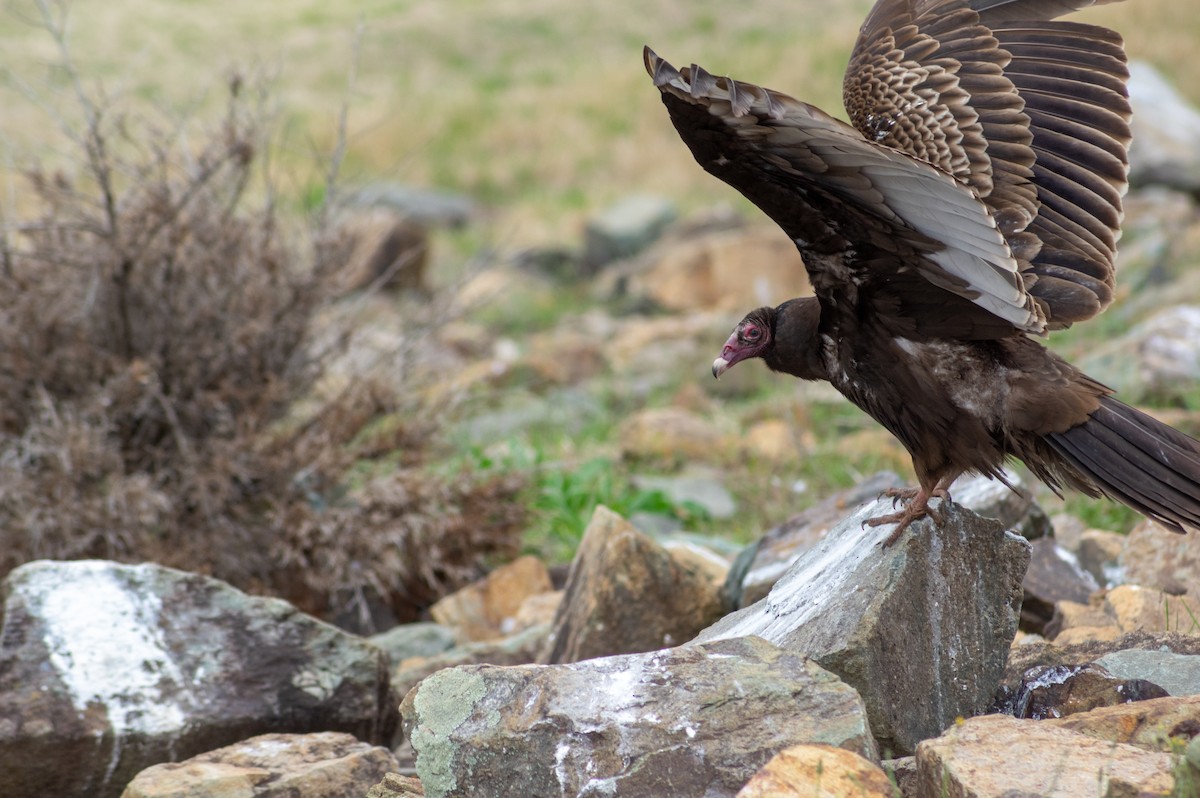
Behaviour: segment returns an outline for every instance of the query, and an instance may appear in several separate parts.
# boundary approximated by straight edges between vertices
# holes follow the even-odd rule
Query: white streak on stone
[[[178,699],[185,682],[160,633],[161,600],[155,595],[134,593],[114,576],[111,563],[83,562],[72,565],[71,581],[63,581],[64,570],[60,564],[27,572],[30,602],[40,606],[49,658],[80,714],[94,703],[106,707],[108,720],[118,741],[132,733],[144,735],[168,735],[183,728],[187,713]]]

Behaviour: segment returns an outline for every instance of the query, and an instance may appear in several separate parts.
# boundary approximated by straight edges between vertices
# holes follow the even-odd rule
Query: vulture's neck
[[[828,380],[828,374],[821,356],[821,343],[818,333],[820,318],[820,304],[814,296],[786,301],[775,309],[773,345],[763,359],[770,369],[808,380]]]

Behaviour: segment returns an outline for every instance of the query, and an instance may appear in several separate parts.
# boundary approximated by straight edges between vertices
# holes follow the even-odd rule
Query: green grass
[[[535,520],[525,537],[526,547],[552,560],[567,561],[571,558],[596,507],[602,505],[627,518],[636,513],[651,513],[683,519],[706,518],[704,509],[690,503],[675,504],[662,491],[638,489],[633,485],[624,469],[610,459],[597,457],[569,467],[551,464],[538,469],[531,504]]]

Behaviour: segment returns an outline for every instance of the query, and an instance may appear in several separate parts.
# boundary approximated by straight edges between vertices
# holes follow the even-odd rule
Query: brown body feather
[[[781,93],[708,73],[698,67],[678,70],[646,50],[646,65],[683,140],[702,167],[742,192],[782,227],[803,254],[815,296],[753,311],[737,326],[713,367],[716,375],[740,360],[761,356],[770,368],[805,379],[826,379],[894,434],[909,449],[920,485],[903,511],[876,521],[897,521],[897,534],[960,474],[974,472],[1002,479],[1005,459],[1016,456],[1053,489],[1068,487],[1116,499],[1174,529],[1200,528],[1200,443],[1115,400],[1111,392],[1029,337],[1097,315],[1111,302],[1130,141],[1126,61],[1117,33],[1055,18],[1092,3],[1087,0],[879,0],[864,24],[843,85],[852,127]]]

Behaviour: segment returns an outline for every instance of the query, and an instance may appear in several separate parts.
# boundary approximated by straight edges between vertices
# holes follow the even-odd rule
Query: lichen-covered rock
[[[721,615],[722,607],[717,587],[710,578],[708,570],[678,558],[606,507],[598,506],[576,553],[543,661],[551,663],[573,662],[600,656],[648,651],[684,643]]]
[[[815,742],[842,747],[874,761],[877,757],[862,704],[855,691],[805,657],[786,652],[756,637],[637,654],[607,657],[567,665],[508,667],[471,666],[444,670],[426,679],[403,700],[405,731],[417,754],[417,771],[430,798],[488,795],[493,798],[563,795],[582,796],[731,796],[779,750],[798,743]]]
[[[860,508],[797,560],[763,600],[722,619],[699,635],[697,643],[756,634],[786,649],[810,656],[858,690],[868,709],[871,726],[882,749],[898,754],[911,752],[920,740],[937,735],[957,717],[979,713],[991,703],[1016,630],[1022,578],[1029,561],[1029,542],[1004,530],[998,522],[983,519],[955,505],[940,505],[945,522],[940,528],[928,518],[914,524],[894,546],[883,550],[880,544],[891,532],[892,526],[867,527],[863,520],[892,511],[890,499]]]
[[[274,798],[356,796],[364,794],[389,773],[400,770],[396,759],[387,748],[364,743],[349,734],[326,732],[306,735],[276,734],[262,735],[179,762],[155,765],[139,773],[124,790],[120,798]]]
[[[96,561],[55,562],[39,561],[15,569],[6,579],[3,625],[0,629],[0,795],[114,797],[134,775],[152,764],[180,759],[267,732],[345,731],[372,743],[390,742],[398,719],[383,653],[365,641],[304,614],[282,600],[249,596],[215,579],[148,564],[130,565]]]

